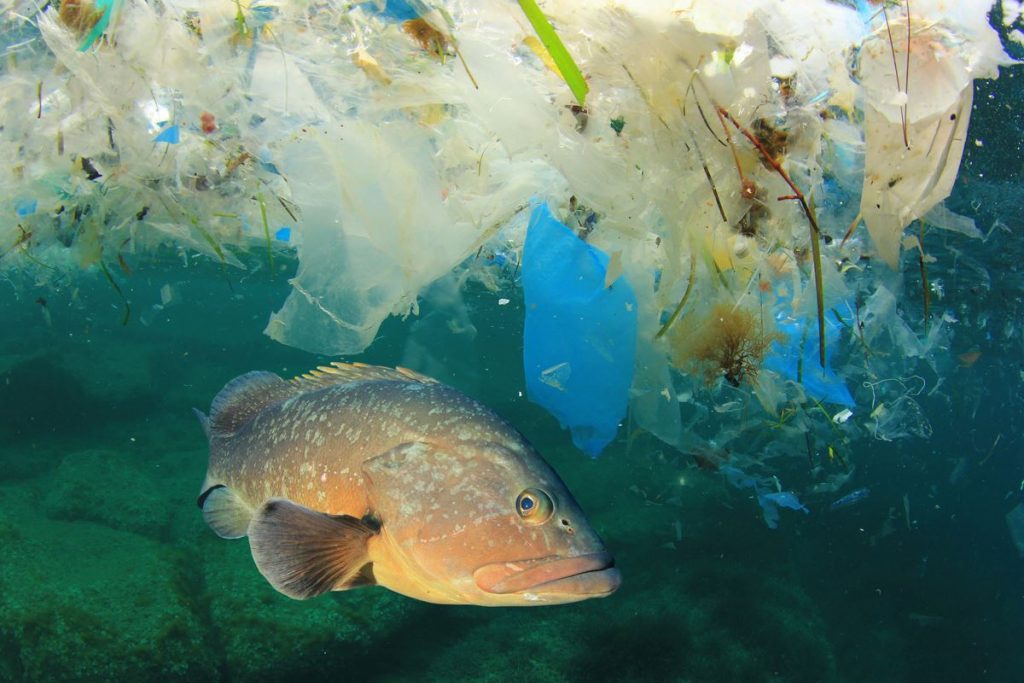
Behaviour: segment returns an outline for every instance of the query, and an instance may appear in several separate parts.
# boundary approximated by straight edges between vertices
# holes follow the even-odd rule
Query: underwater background
[[[994,81],[978,81],[964,162],[948,208],[972,217],[987,237],[982,241],[951,236],[929,273],[945,282],[941,308],[957,315],[952,355],[942,390],[917,397],[931,425],[931,437],[859,441],[851,454],[865,497],[832,510],[837,494],[802,495],[809,515],[785,511],[777,529],[769,529],[751,492],[732,488],[724,477],[627,422],[599,459],[586,458],[552,416],[524,396],[522,291],[514,287],[498,292],[471,283],[463,292],[468,319],[424,300],[417,316],[387,319],[368,352],[346,360],[412,367],[462,389],[514,423],[560,473],[617,560],[624,584],[608,599],[537,609],[489,609],[427,605],[381,589],[362,589],[299,602],[275,592],[257,572],[245,541],[224,542],[207,529],[194,503],[206,468],[207,444],[195,416],[230,378],[257,368],[292,377],[333,359],[282,346],[263,334],[267,310],[284,301],[297,262],[278,255],[275,269],[226,270],[213,260],[183,260],[172,250],[132,258],[132,276],[118,278],[132,318],[122,326],[124,302],[100,272],[39,288],[14,275],[0,283],[0,681],[492,680],[497,681],[1014,681],[1024,672],[1024,519],[1011,513],[1024,501],[1024,211],[1024,69],[1014,65]],[[790,488],[804,490],[812,483],[807,458],[798,452],[773,467]],[[902,272],[908,292],[922,286],[908,260]]]
[[[262,334],[267,303],[287,295],[287,273],[224,276],[217,265],[156,258],[137,263],[125,290],[136,316],[122,327],[120,300],[103,279],[35,293],[6,286],[0,309],[0,680],[328,680],[342,676],[367,680],[742,680],[807,681],[1018,680],[1024,665],[1024,565],[1003,516],[1021,501],[1024,388],[1021,336],[1023,174],[1018,138],[1024,119],[1019,67],[980,85],[971,137],[986,145],[970,146],[952,202],[972,208],[982,226],[999,219],[1008,227],[970,252],[993,278],[990,291],[948,286],[948,298],[991,320],[983,329],[958,328],[956,347],[982,349],[978,362],[952,372],[948,405],[937,405],[932,438],[868,444],[854,455],[872,495],[855,506],[829,512],[829,499],[807,499],[810,515],[790,515],[773,531],[749,497],[648,435],[626,432],[596,461],[582,456],[551,416],[523,398],[521,297],[510,290],[508,306],[484,289],[467,293],[475,335],[457,334],[428,308],[406,320],[390,319],[361,362],[415,363],[483,401],[522,430],[561,474],[612,551],[624,575],[623,587],[609,599],[541,609],[489,609],[428,605],[380,589],[358,590],[298,603],[275,592],[255,570],[245,541],[224,542],[207,529],[194,502],[206,468],[206,442],[190,408],[204,408],[227,380],[254,368],[295,375],[328,360],[281,346]],[[173,305],[155,309],[167,284],[174,289]],[[801,459],[793,458],[788,478],[800,478]]]

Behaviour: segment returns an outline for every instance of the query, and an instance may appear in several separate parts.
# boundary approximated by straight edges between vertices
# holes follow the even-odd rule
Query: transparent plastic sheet
[[[926,387],[925,379],[917,376],[903,378],[895,378],[863,383],[872,392],[870,418],[873,422],[870,427],[872,435],[878,440],[889,441],[909,437],[931,438],[933,428],[915,397],[920,396]]]

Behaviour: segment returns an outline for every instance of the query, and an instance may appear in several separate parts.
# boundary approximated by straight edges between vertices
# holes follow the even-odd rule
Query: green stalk
[[[695,278],[696,263],[695,252],[691,249],[690,260],[690,270],[687,285],[683,296],[678,304],[669,318],[655,335],[655,339],[659,339],[663,337],[679,316],[691,294]]]
[[[266,204],[262,193],[258,193],[257,197],[259,204],[261,217],[266,244],[271,280],[274,276],[274,267],[272,246],[267,215]]]
[[[519,0],[519,4],[535,31],[539,39],[551,56],[561,75],[581,106],[585,106],[585,98],[589,88],[580,70],[545,15],[540,9],[535,0]]]
[[[104,275],[111,286],[121,299],[124,306],[124,313],[122,321],[122,326],[127,326],[130,318],[131,310],[129,302],[123,292],[110,273],[103,260],[101,255],[99,261],[99,265]]]

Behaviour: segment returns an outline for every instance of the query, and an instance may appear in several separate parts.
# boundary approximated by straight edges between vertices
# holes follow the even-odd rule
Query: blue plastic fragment
[[[574,444],[591,457],[597,457],[614,437],[627,408],[629,390],[633,378],[637,328],[636,298],[624,276],[605,287],[608,255],[578,238],[574,232],[554,218],[546,204],[537,204],[532,211],[523,253],[522,276],[526,313],[524,331],[524,365],[528,397],[556,417],[564,428],[570,429]]]
[[[369,1],[362,4],[368,10],[372,11],[376,10],[383,17],[397,21],[405,21],[418,18],[421,14],[417,9],[417,4],[422,9],[423,2],[409,2],[406,0],[385,0],[381,9],[381,2]]]
[[[758,480],[732,465],[725,465],[719,469],[726,477],[729,484],[738,489],[753,488],[761,508],[764,521],[769,528],[776,529],[778,525],[779,515],[778,508],[784,508],[802,511],[809,515],[809,510],[800,502],[796,494],[790,491],[765,492]]]
[[[762,509],[762,514],[765,522],[769,528],[776,529],[778,525],[779,515],[778,508],[782,507],[794,510],[802,510],[805,514],[809,514],[809,510],[802,504],[794,493],[787,491],[782,492],[758,493],[758,501]]]
[[[15,202],[15,211],[18,217],[25,217],[33,214],[37,211],[38,203],[36,199],[20,199]]]
[[[261,28],[275,19],[278,15],[278,8],[270,5],[264,5],[252,4],[249,8],[249,22],[251,22],[253,30]]]
[[[96,0],[92,9],[93,12],[102,11],[102,15],[92,29],[85,37],[78,50],[84,52],[91,48],[107,29],[113,14],[116,11],[123,0]]]
[[[271,151],[266,147],[261,147],[257,152],[257,161],[261,169],[271,173],[280,175],[280,171],[273,162]]]
[[[730,465],[725,465],[720,467],[719,471],[725,475],[729,484],[738,489],[747,488],[756,488],[757,484],[756,480],[738,468]]]
[[[172,125],[159,133],[154,138],[154,142],[163,142],[171,144],[178,144],[180,141],[180,127],[177,125]]]
[[[865,487],[856,490],[836,500],[831,504],[829,509],[833,511],[849,507],[854,505],[866,499],[870,494],[870,489]]]
[[[274,239],[280,241],[285,242],[289,242],[291,238],[291,228],[286,226],[282,226],[276,231],[274,235]]]
[[[778,373],[787,379],[799,382],[807,396],[812,399],[852,408],[856,403],[842,379],[829,367],[828,360],[835,351],[835,342],[839,332],[837,323],[830,317],[826,317],[826,368],[820,365],[818,336],[816,326],[807,329],[808,321],[804,319],[795,319],[780,312],[776,317],[776,328],[786,337],[783,342],[775,341],[764,362],[764,367]]]

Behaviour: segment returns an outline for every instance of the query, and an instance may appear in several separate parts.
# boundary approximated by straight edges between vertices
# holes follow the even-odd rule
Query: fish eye
[[[521,519],[530,524],[541,524],[548,520],[553,512],[554,504],[548,495],[540,489],[530,488],[520,493],[516,501],[516,509]]]

